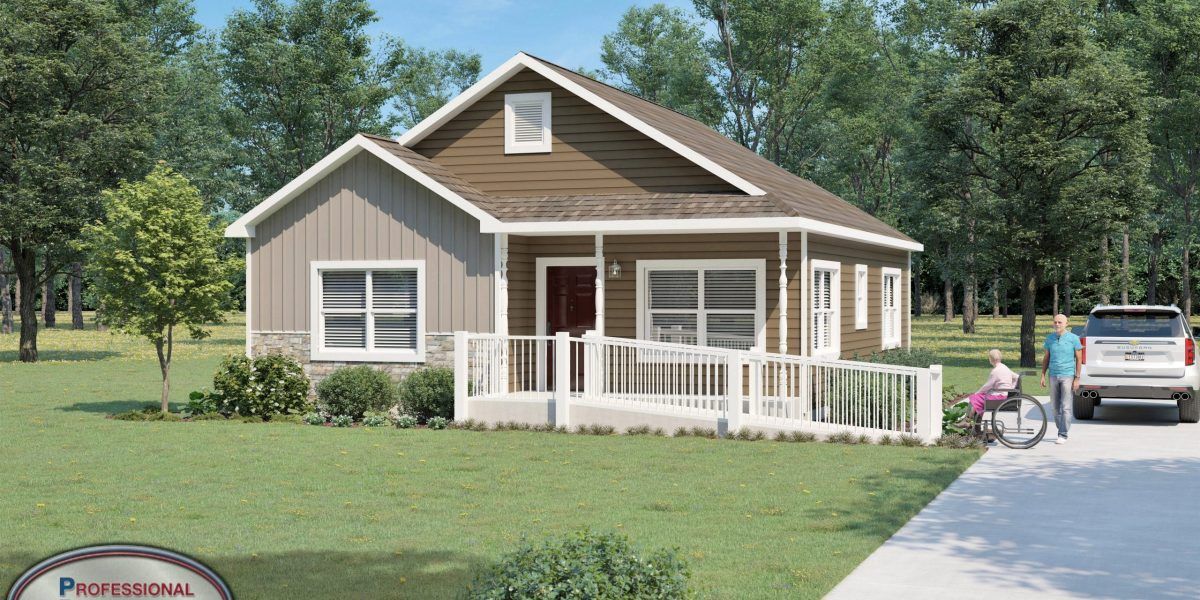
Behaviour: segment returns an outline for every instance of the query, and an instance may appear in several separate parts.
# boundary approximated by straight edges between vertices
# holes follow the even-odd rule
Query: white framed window
[[[826,260],[811,260],[812,282],[811,312],[812,316],[811,341],[812,356],[822,358],[836,358],[840,356],[840,263]]]
[[[536,92],[534,93],[506,94],[504,109],[505,154],[529,153],[549,153],[551,149],[551,92]]]
[[[637,338],[641,339],[731,349],[748,350],[765,348],[765,259],[731,260],[663,260],[637,261]]]
[[[901,293],[899,284],[901,272],[899,268],[892,268],[884,267],[882,271],[881,302],[882,306],[881,318],[882,330],[882,349],[901,347],[901,315],[899,306]]]
[[[856,330],[866,329],[869,323],[868,312],[869,314],[868,291],[868,266],[864,264],[857,264],[855,267],[855,326]]]
[[[315,261],[311,263],[311,356],[313,360],[409,362],[423,362],[425,357],[425,303],[424,260],[386,260],[382,261]]]

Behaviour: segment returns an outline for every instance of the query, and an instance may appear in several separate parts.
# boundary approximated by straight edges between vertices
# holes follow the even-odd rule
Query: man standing
[[[1070,408],[1074,393],[1078,390],[1080,369],[1082,360],[1082,345],[1078,336],[1067,330],[1068,320],[1065,315],[1059,314],[1054,317],[1054,333],[1049,334],[1044,343],[1045,352],[1041,375],[1041,387],[1046,387],[1047,370],[1050,376],[1050,393],[1058,435],[1056,444],[1066,443],[1071,420]]]

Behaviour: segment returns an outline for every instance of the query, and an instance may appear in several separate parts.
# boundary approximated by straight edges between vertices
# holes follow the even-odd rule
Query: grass
[[[625,532],[642,548],[678,546],[694,571],[693,583],[702,598],[820,598],[979,456],[975,451],[813,443],[739,442],[688,437],[558,435],[541,433],[328,428],[286,424],[122,422],[105,416],[156,402],[160,383],[152,348],[144,341],[107,333],[59,330],[41,331],[42,363],[15,363],[17,336],[0,336],[0,443],[4,447],[0,473],[0,584],[6,585],[40,558],[68,548],[102,542],[148,543],[189,553],[221,572],[239,598],[456,597],[478,568],[513,547],[515,541],[585,528]],[[186,342],[178,349],[171,397],[178,407],[190,390],[206,387],[222,354],[243,349],[242,323],[234,319],[202,343]]]
[[[1039,372],[1040,367],[1019,368],[1019,338],[1021,317],[1017,315],[992,319],[991,315],[982,315],[976,320],[976,334],[963,334],[961,316],[946,324],[941,315],[927,315],[913,319],[912,330],[913,347],[929,349],[941,358],[944,369],[944,386],[954,386],[961,393],[975,392],[986,380],[991,367],[985,352],[995,347],[1002,351],[1005,363],[1016,372]],[[1053,330],[1052,315],[1039,315],[1036,322],[1035,341],[1039,364],[1041,359],[1041,341]],[[1024,388],[1040,393],[1036,376],[1025,378],[1022,384]],[[1084,325],[1087,315],[1075,315],[1070,318],[1069,326]]]

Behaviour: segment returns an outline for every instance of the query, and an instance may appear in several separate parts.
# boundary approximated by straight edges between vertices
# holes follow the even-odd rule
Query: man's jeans
[[[1073,398],[1073,376],[1049,376],[1049,388],[1055,422],[1059,437],[1067,438],[1072,417],[1071,410]]]

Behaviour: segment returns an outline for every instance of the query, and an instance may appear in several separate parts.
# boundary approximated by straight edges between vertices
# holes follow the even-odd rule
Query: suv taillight
[[[1081,355],[1081,363],[1086,365],[1086,358],[1087,354],[1086,345],[1086,337],[1081,337],[1080,340],[1082,348]]]
[[[1195,344],[1194,340],[1188,337],[1185,341],[1185,365],[1190,366],[1194,365],[1196,357]]]

